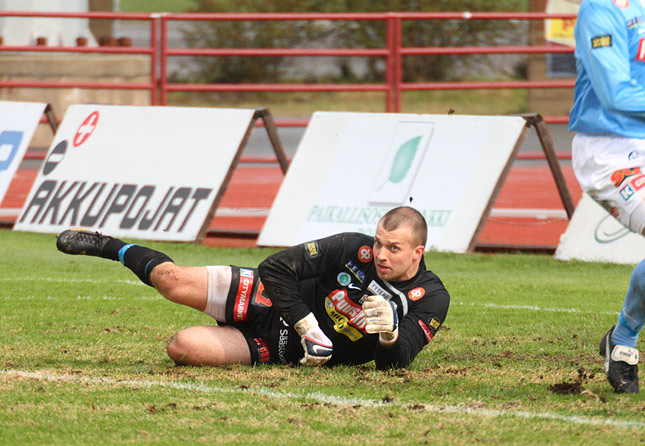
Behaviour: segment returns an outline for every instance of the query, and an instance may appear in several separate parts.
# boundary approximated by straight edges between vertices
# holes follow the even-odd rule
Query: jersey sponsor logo
[[[360,247],[358,251],[358,257],[359,261],[363,263],[367,263],[371,261],[373,257],[373,255],[372,248],[368,246],[364,245],[365,246]]]
[[[338,274],[337,279],[338,283],[342,286],[348,286],[351,282],[351,277],[348,273],[342,272]]]
[[[613,0],[613,2],[618,8],[623,9],[625,9],[630,6],[628,5],[630,4],[629,0]]]
[[[627,21],[626,23],[627,29],[631,29],[635,28],[641,24],[643,23],[643,21],[642,17],[638,16]]]
[[[392,294],[387,291],[376,282],[377,281],[372,280],[368,286],[367,290],[373,294],[379,295],[387,300],[389,300],[392,298]]]
[[[429,325],[436,330],[437,329],[439,328],[440,324],[440,323],[436,318],[432,318],[429,322],[428,325]]]
[[[602,35],[604,36],[599,36],[591,38],[591,47],[592,49],[596,49],[606,47],[611,47],[612,45],[612,36],[610,35]]]
[[[356,266],[352,260],[349,260],[345,265],[350,271],[359,281],[359,282],[363,283],[366,277],[365,273],[357,266]]]
[[[234,321],[245,321],[247,318],[247,314],[251,292],[253,284],[253,270],[241,268],[240,273],[238,288],[235,301],[234,314]]]
[[[434,335],[432,333],[428,328],[423,321],[419,320],[418,319],[418,323],[424,334],[428,342],[429,342],[433,339]]]
[[[280,321],[284,327],[280,329],[279,333],[278,350],[278,355],[280,363],[285,364],[288,362],[286,357],[289,338],[289,329],[288,331],[289,324],[280,316]]]
[[[364,336],[366,322],[362,307],[351,300],[344,289],[340,289],[332,292],[325,298],[325,308],[328,315],[334,323],[334,330],[339,333],[344,335],[354,342],[360,339]]]
[[[628,184],[620,190],[620,194],[622,198],[626,201],[627,201],[633,196],[635,192],[633,188],[632,188],[630,184]]]
[[[634,188],[635,190],[639,190],[645,187],[645,175],[641,175],[637,177],[630,181],[630,183]]]
[[[306,243],[305,246],[305,250],[307,254],[310,258],[314,258],[319,256],[320,252],[318,247],[317,242],[313,241],[312,242]]]
[[[408,292],[408,296],[412,301],[416,301],[422,298],[425,294],[425,290],[421,287],[418,287],[413,289]]]
[[[95,111],[87,116],[87,117],[78,128],[73,141],[73,146],[77,147],[81,145],[86,142],[95,130],[97,126],[99,118],[99,111]]]
[[[645,61],[645,39],[640,39],[639,44],[638,51],[636,56],[636,60],[639,61]]]
[[[272,303],[270,299],[265,295],[264,290],[265,292],[264,284],[261,282],[259,282],[257,291],[256,292],[254,296],[253,303],[262,306],[267,307],[271,307]]]
[[[626,178],[641,173],[640,168],[628,168],[624,169],[620,169],[613,172],[611,176],[611,180],[617,188],[620,186]]]
[[[253,339],[257,346],[257,350],[260,363],[265,363],[270,362],[271,358],[270,351],[266,341],[263,339],[258,337]]]

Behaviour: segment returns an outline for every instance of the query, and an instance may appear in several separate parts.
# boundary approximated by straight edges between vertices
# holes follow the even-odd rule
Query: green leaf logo
[[[409,171],[416,154],[421,138],[421,136],[417,136],[407,141],[401,145],[396,154],[392,163],[391,170],[388,180],[379,187],[379,190],[389,181],[393,183],[399,183],[405,178]]]

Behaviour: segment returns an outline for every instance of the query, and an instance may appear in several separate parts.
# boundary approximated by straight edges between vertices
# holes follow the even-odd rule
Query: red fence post
[[[150,43],[152,51],[150,57],[150,77],[153,87],[150,92],[151,96],[151,105],[157,105],[157,67],[159,58],[158,55],[158,43],[157,38],[159,17],[152,14],[150,22]]]
[[[394,48],[395,52],[394,65],[394,112],[399,113],[401,112],[401,88],[403,77],[402,73],[403,67],[401,51],[402,47],[402,19],[398,17],[393,18],[394,24]]]
[[[401,111],[401,92],[402,72],[401,49],[402,39],[401,18],[393,14],[387,14],[386,23],[386,43],[387,49],[385,82],[387,86],[386,99],[386,112],[392,112],[397,113]]]
[[[160,54],[160,75],[158,85],[160,92],[160,105],[167,105],[167,48],[168,39],[167,36],[167,29],[168,21],[164,13],[160,16],[161,24],[161,31]]]

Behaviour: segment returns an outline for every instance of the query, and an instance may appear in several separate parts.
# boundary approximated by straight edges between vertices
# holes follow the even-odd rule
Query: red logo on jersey
[[[418,324],[419,324],[428,342],[430,342],[433,338],[434,335],[432,333],[424,323],[420,320],[418,320]]]
[[[247,318],[247,314],[249,303],[251,297],[250,295],[253,285],[254,279],[253,270],[241,268],[240,271],[238,289],[235,301],[234,313],[233,317],[234,321],[245,321]]]
[[[641,173],[640,168],[627,168],[625,169],[620,169],[613,172],[611,176],[611,180],[617,188],[619,187],[627,177],[635,175]]]
[[[634,189],[639,190],[645,187],[645,175],[640,175],[635,178],[630,182]]]
[[[84,143],[91,135],[94,131],[97,125],[99,117],[99,111],[95,111],[87,117],[79,127],[74,137],[73,142],[74,147],[77,147]]]
[[[629,0],[613,0],[613,2],[617,7],[621,9],[626,9],[628,6],[629,8]]]
[[[425,291],[423,287],[418,287],[413,289],[408,292],[408,296],[411,300],[416,301],[423,297],[425,295]]]
[[[254,303],[256,303],[267,307],[271,307],[272,303],[270,299],[266,296],[265,297],[264,289],[265,291],[264,285],[261,281],[258,286],[258,289],[256,293]]]
[[[358,254],[358,258],[361,262],[366,263],[367,263],[371,261],[373,257],[372,248],[368,246],[363,246],[359,248]]]
[[[636,60],[639,61],[645,61],[645,39],[640,39],[639,44],[638,51],[636,56]]]

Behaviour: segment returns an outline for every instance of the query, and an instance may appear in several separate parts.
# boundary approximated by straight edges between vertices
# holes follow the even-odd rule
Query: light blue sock
[[[626,294],[624,303],[615,328],[612,334],[612,340],[614,344],[623,345],[630,347],[636,347],[638,336],[645,322],[645,260],[642,260],[635,268],[632,273],[629,286]]]
[[[124,260],[124,256],[127,250],[133,246],[136,246],[133,244],[127,244],[125,245],[119,249],[118,253],[119,261],[124,265],[125,265]]]

